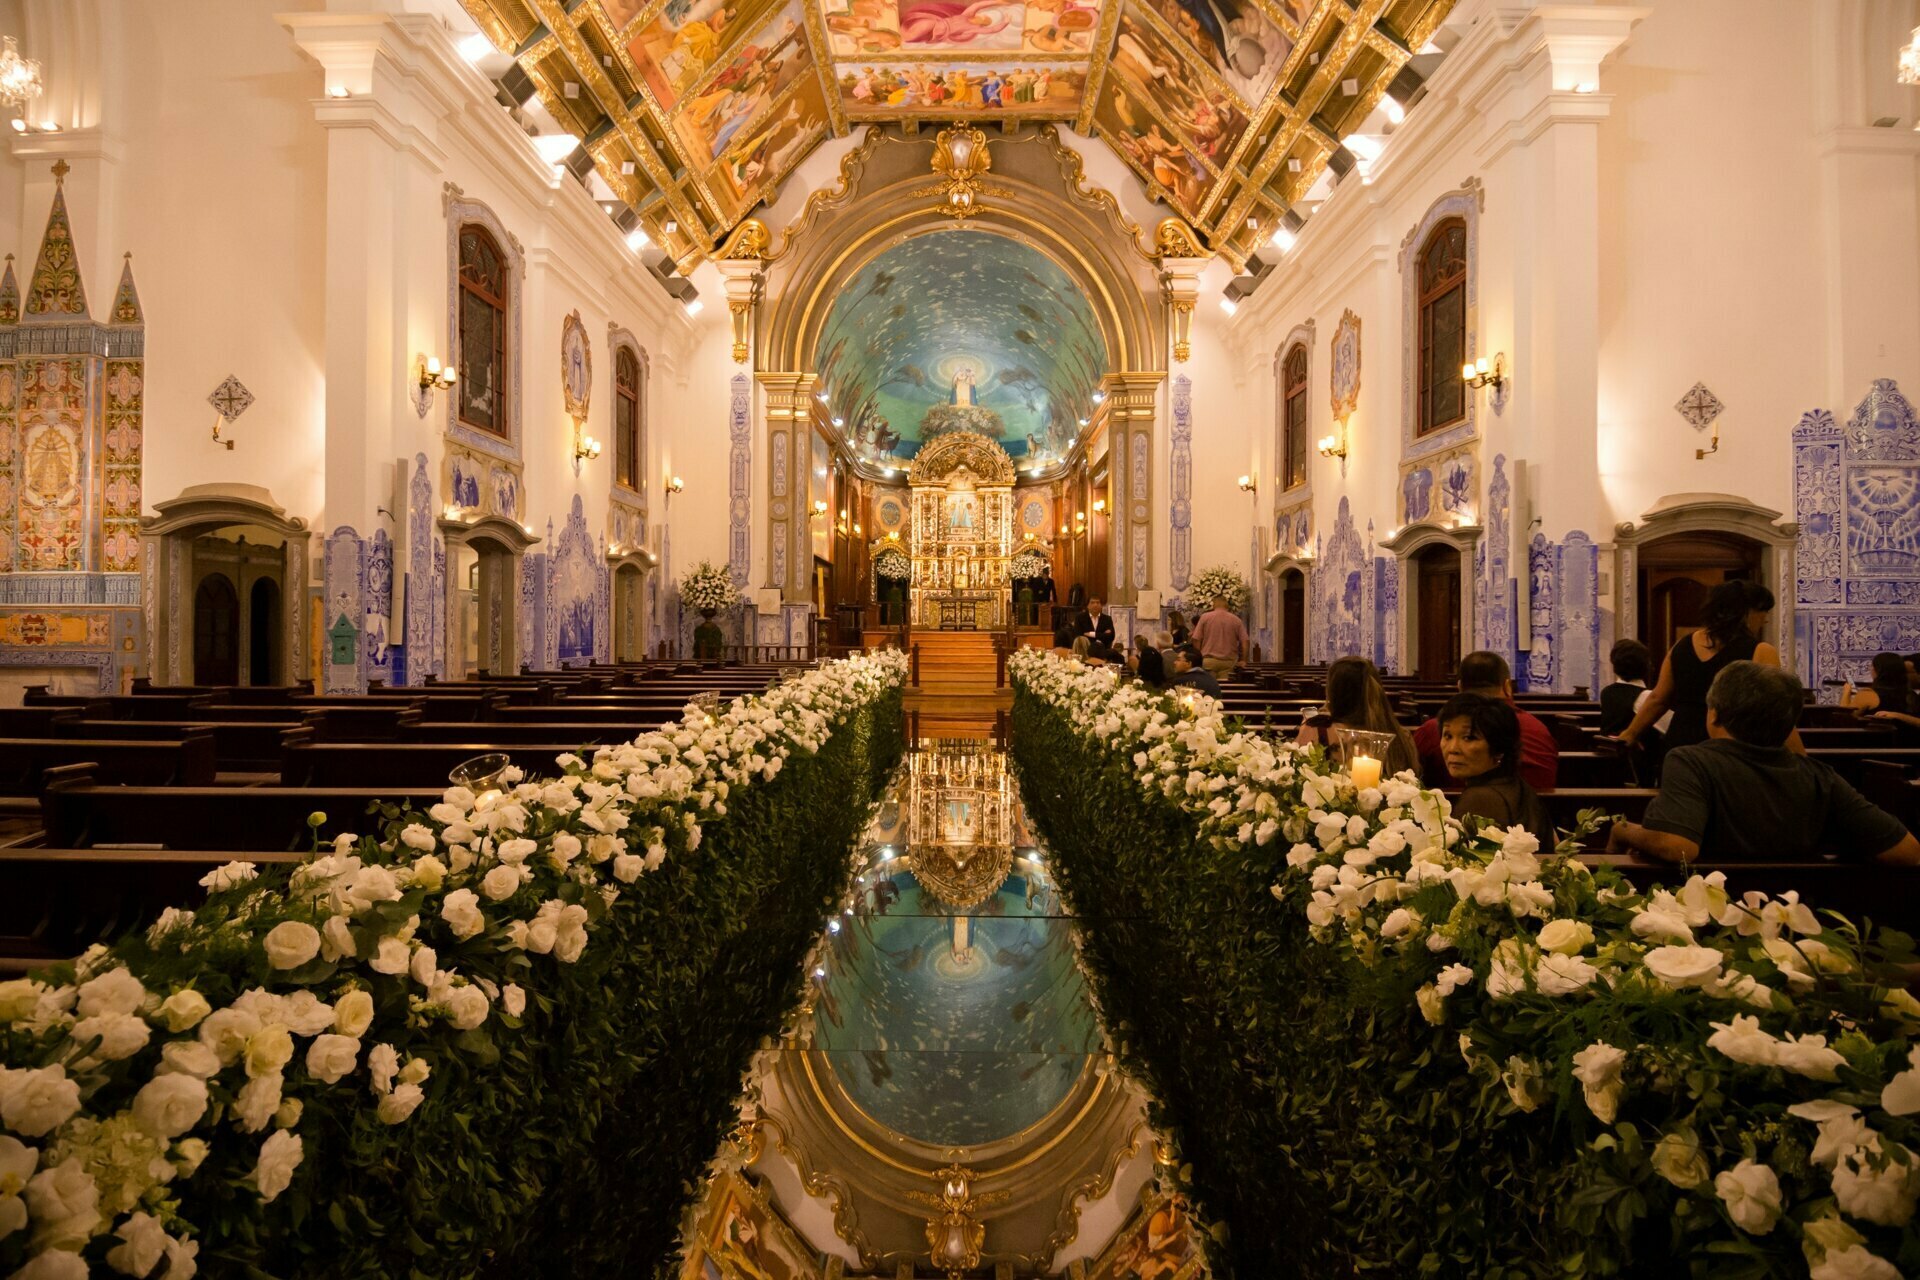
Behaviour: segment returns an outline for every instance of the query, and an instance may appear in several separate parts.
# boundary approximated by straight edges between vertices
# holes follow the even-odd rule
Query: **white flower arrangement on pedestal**
[[[0,983],[0,1137],[0,1256],[16,1278],[85,1280],[89,1242],[118,1239],[94,1273],[194,1275],[194,1211],[207,1207],[193,1178],[204,1162],[244,1177],[208,1191],[222,1215],[242,1208],[249,1188],[265,1204],[289,1190],[307,1154],[302,1113],[359,1110],[370,1118],[354,1142],[406,1123],[421,1106],[472,1106],[486,1087],[494,1040],[510,1043],[554,966],[575,964],[624,892],[670,857],[699,848],[703,824],[725,818],[728,798],[773,779],[793,755],[816,756],[842,723],[904,682],[908,656],[886,650],[837,662],[713,712],[690,707],[682,719],[621,745],[557,757],[560,777],[532,781],[510,766],[493,790],[451,786],[429,811],[389,822],[387,837],[342,834],[275,885],[244,860],[222,865],[202,879],[210,900],[199,911],[168,909],[140,940],[89,948],[66,977],[62,966]],[[451,1068],[470,1096],[424,1089],[437,1063]],[[727,601],[733,588],[723,577],[703,599]],[[304,1187],[297,1193],[319,1203],[338,1188]],[[489,1060],[466,1035],[486,1026]],[[321,1119],[317,1143],[344,1143]],[[702,565],[688,578],[713,583],[716,570]],[[504,965],[518,981],[494,982]]]
[[[1787,1217],[1803,1223],[1814,1280],[1891,1280],[1903,1273],[1883,1255],[1910,1249],[1920,1180],[1920,1001],[1886,977],[1887,961],[1845,920],[1823,921],[1797,893],[1729,895],[1721,871],[1641,893],[1609,870],[1603,878],[1572,853],[1557,858],[1525,830],[1456,819],[1447,798],[1407,772],[1362,789],[1318,747],[1302,747],[1247,730],[1204,694],[1169,695],[1039,649],[1019,649],[1007,661],[1015,690],[1053,706],[1091,752],[1112,757],[1149,797],[1182,810],[1214,849],[1275,864],[1272,897],[1304,915],[1310,939],[1369,969],[1401,971],[1383,985],[1408,989],[1424,1022],[1456,1029],[1465,1071],[1492,1087],[1503,1084],[1515,1107],[1557,1124],[1552,1099],[1585,1109],[1628,1167],[1614,1176],[1662,1181],[1708,1223],[1724,1212],[1742,1249]],[[1765,1131],[1780,1145],[1787,1186],[1752,1150],[1727,1145],[1725,1133]],[[1525,1038],[1531,1049],[1502,1059],[1488,1049]],[[1616,1135],[1632,1126],[1645,1136],[1629,1148]],[[1898,960],[1904,938],[1881,944]],[[1642,1017],[1649,1004],[1663,1007],[1663,1019]]]
[[[873,567],[876,577],[892,580],[905,580],[911,578],[912,571],[911,560],[902,550],[896,547],[887,547],[879,552],[874,558]]]
[[[1008,568],[1008,579],[1014,581],[1040,577],[1050,564],[1049,559],[1037,551],[1029,549],[1018,553],[1010,560]]]
[[[708,560],[702,560],[688,569],[681,579],[680,594],[683,605],[697,611],[711,610],[722,611],[731,608],[740,602],[741,596],[726,567],[717,565]]]
[[[1235,613],[1244,612],[1251,600],[1251,589],[1246,580],[1238,571],[1227,565],[1215,565],[1202,571],[1192,579],[1186,595],[1193,607],[1203,610],[1211,606],[1211,602],[1217,595],[1227,600],[1229,610]]]

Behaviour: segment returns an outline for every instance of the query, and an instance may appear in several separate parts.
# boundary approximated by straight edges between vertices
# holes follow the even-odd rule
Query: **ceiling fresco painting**
[[[818,339],[816,367],[823,394],[854,452],[865,459],[910,458],[926,437],[921,424],[929,408],[954,402],[956,380],[965,380],[976,403],[998,414],[1005,428],[998,442],[1011,456],[1059,456],[1069,445],[1109,364],[1103,335],[1087,298],[1063,269],[1038,249],[994,232],[955,228],[916,236],[879,254],[839,290]]]
[[[638,212],[653,238],[682,266],[712,252],[821,139],[866,124],[937,125],[960,118],[1067,125],[1104,141],[1140,176],[1149,191],[1189,221],[1206,245],[1239,262],[1270,237],[1284,215],[1309,192],[1344,139],[1364,123],[1407,62],[1427,47],[1456,0],[461,0],[491,41],[519,61],[554,118],[582,139],[607,187]]]

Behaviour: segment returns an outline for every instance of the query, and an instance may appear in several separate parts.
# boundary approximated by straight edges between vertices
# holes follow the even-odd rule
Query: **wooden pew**
[[[424,810],[441,799],[445,785],[430,788],[142,787],[100,786],[90,765],[78,764],[49,769],[41,801],[44,846],[63,848],[118,846],[245,851],[299,851],[311,848],[313,836],[306,823],[309,812],[322,811],[327,817],[318,832],[323,843],[342,831],[369,834],[377,828],[366,812],[370,803],[383,800]]]
[[[1818,911],[1835,910],[1858,925],[1864,920],[1910,932],[1920,928],[1920,868],[1894,867],[1871,862],[1699,862],[1686,867],[1623,855],[1582,853],[1581,860],[1592,866],[1612,866],[1642,891],[1656,884],[1677,887],[1692,873],[1724,872],[1728,893],[1735,898],[1752,890],[1775,897],[1793,890]]]
[[[264,772],[278,770],[280,733],[299,726],[298,720],[270,721],[231,721],[190,719],[180,721],[62,720],[56,722],[56,736],[101,739],[149,739],[157,735],[172,737],[197,729],[206,730],[213,735],[216,760],[221,771]]]
[[[302,728],[284,733],[280,782],[282,787],[436,787],[445,788],[452,768],[475,757],[497,752],[505,754],[530,777],[558,774],[557,755],[580,749],[578,742],[507,745],[491,740],[444,743],[325,743],[316,741],[310,730]]]
[[[214,736],[205,730],[190,730],[173,737],[108,739],[55,738],[0,738],[0,796],[39,796],[48,770],[80,762],[93,762],[97,779],[102,783],[149,786],[211,786],[215,783],[216,763]]]
[[[94,943],[108,943],[130,931],[148,928],[167,907],[193,908],[205,898],[199,879],[235,857],[228,851],[141,851],[96,849],[0,848],[0,880],[8,889],[0,898],[0,974],[11,976],[35,966],[75,956]],[[247,856],[260,867],[297,864],[304,854],[267,852]]]

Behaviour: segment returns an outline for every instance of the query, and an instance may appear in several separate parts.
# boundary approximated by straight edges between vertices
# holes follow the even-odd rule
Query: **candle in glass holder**
[[[1378,787],[1381,777],[1381,764],[1379,760],[1366,755],[1358,755],[1350,762],[1349,771],[1351,779],[1356,790]]]

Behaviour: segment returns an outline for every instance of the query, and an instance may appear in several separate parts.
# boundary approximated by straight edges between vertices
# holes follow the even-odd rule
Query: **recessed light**
[[[484,34],[475,32],[464,37],[457,43],[457,50],[465,61],[475,63],[495,50],[491,42]]]
[[[687,314],[691,316],[700,313],[704,305],[701,300],[696,297],[687,299],[683,305]]]
[[[343,85],[334,85],[327,88],[327,96],[337,99],[343,99],[351,96],[351,90]],[[47,121],[42,127],[47,127]]]

